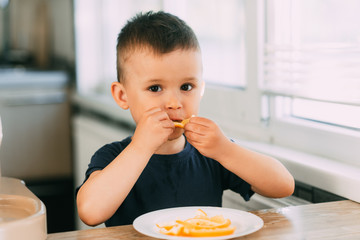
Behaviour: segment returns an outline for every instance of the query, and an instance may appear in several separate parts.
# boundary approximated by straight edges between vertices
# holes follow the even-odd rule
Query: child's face
[[[204,83],[202,79],[202,67],[201,52],[193,50],[178,50],[162,55],[154,55],[150,50],[137,50],[127,59],[124,66],[125,74],[125,81],[123,87],[126,97],[127,104],[136,123],[138,122],[144,112],[152,108],[156,107],[166,112],[171,120],[182,120],[190,117],[193,115],[197,115],[201,98],[204,90]],[[171,138],[175,138],[182,135],[183,129],[176,128]]]

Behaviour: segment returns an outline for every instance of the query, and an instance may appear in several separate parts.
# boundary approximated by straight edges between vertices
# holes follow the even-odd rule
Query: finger
[[[201,135],[191,131],[185,131],[185,133],[184,133],[186,137],[190,143],[199,143],[203,142],[203,139],[204,135]]]
[[[150,115],[156,113],[156,112],[160,112],[162,110],[158,107],[153,107],[145,111],[146,113]]]
[[[206,133],[208,129],[208,127],[203,125],[200,125],[196,123],[192,123],[188,122],[190,123],[186,124],[184,128],[186,132],[187,131],[192,132],[203,136],[207,134]]]
[[[189,123],[194,123],[199,125],[208,126],[213,123],[212,122],[212,121],[206,118],[202,117],[198,117],[194,116],[195,117],[191,117],[189,121]]]
[[[160,121],[169,120],[170,122],[170,119],[167,113],[164,111],[158,108],[154,108],[156,109],[152,109],[149,111],[151,114],[150,116],[154,118],[155,120]]]
[[[147,110],[146,110],[142,116],[141,117],[142,120],[147,120],[145,119],[152,120],[150,119],[157,120],[158,120],[158,118],[156,114],[160,113],[161,111],[161,109],[159,108],[151,108]]]
[[[169,119],[164,119],[163,121],[162,119],[163,126],[167,128],[170,128],[175,129],[175,126],[173,122]]]

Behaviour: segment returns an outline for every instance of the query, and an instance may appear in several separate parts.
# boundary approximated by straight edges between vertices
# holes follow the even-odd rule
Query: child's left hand
[[[216,123],[206,118],[200,117],[192,117],[189,122],[184,128],[185,132],[184,133],[189,143],[195,147],[201,154],[207,157],[217,160],[219,155],[221,157],[223,150],[227,148],[225,148],[226,144],[230,143],[230,141],[223,133]]]

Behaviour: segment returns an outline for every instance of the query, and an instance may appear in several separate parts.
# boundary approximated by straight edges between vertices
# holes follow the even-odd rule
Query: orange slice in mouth
[[[180,122],[173,121],[175,127],[182,128],[184,128],[187,123],[188,123],[190,119],[185,119]]]

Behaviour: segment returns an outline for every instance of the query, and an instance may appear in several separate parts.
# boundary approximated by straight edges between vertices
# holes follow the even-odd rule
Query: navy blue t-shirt
[[[113,216],[105,222],[105,226],[113,226],[131,224],[135,218],[145,213],[152,211],[166,208],[188,206],[222,206],[223,190],[230,189],[240,194],[245,200],[249,200],[253,193],[249,184],[226,169],[216,161],[206,157],[201,154],[190,144],[187,141],[184,150],[179,153],[170,155],[162,155],[154,154],[151,158],[137,181],[124,201]],[[86,181],[92,172],[105,168],[131,141],[131,136],[120,142],[115,142],[106,145],[99,149],[93,156],[86,172]],[[116,188],[116,182],[112,185]]]

